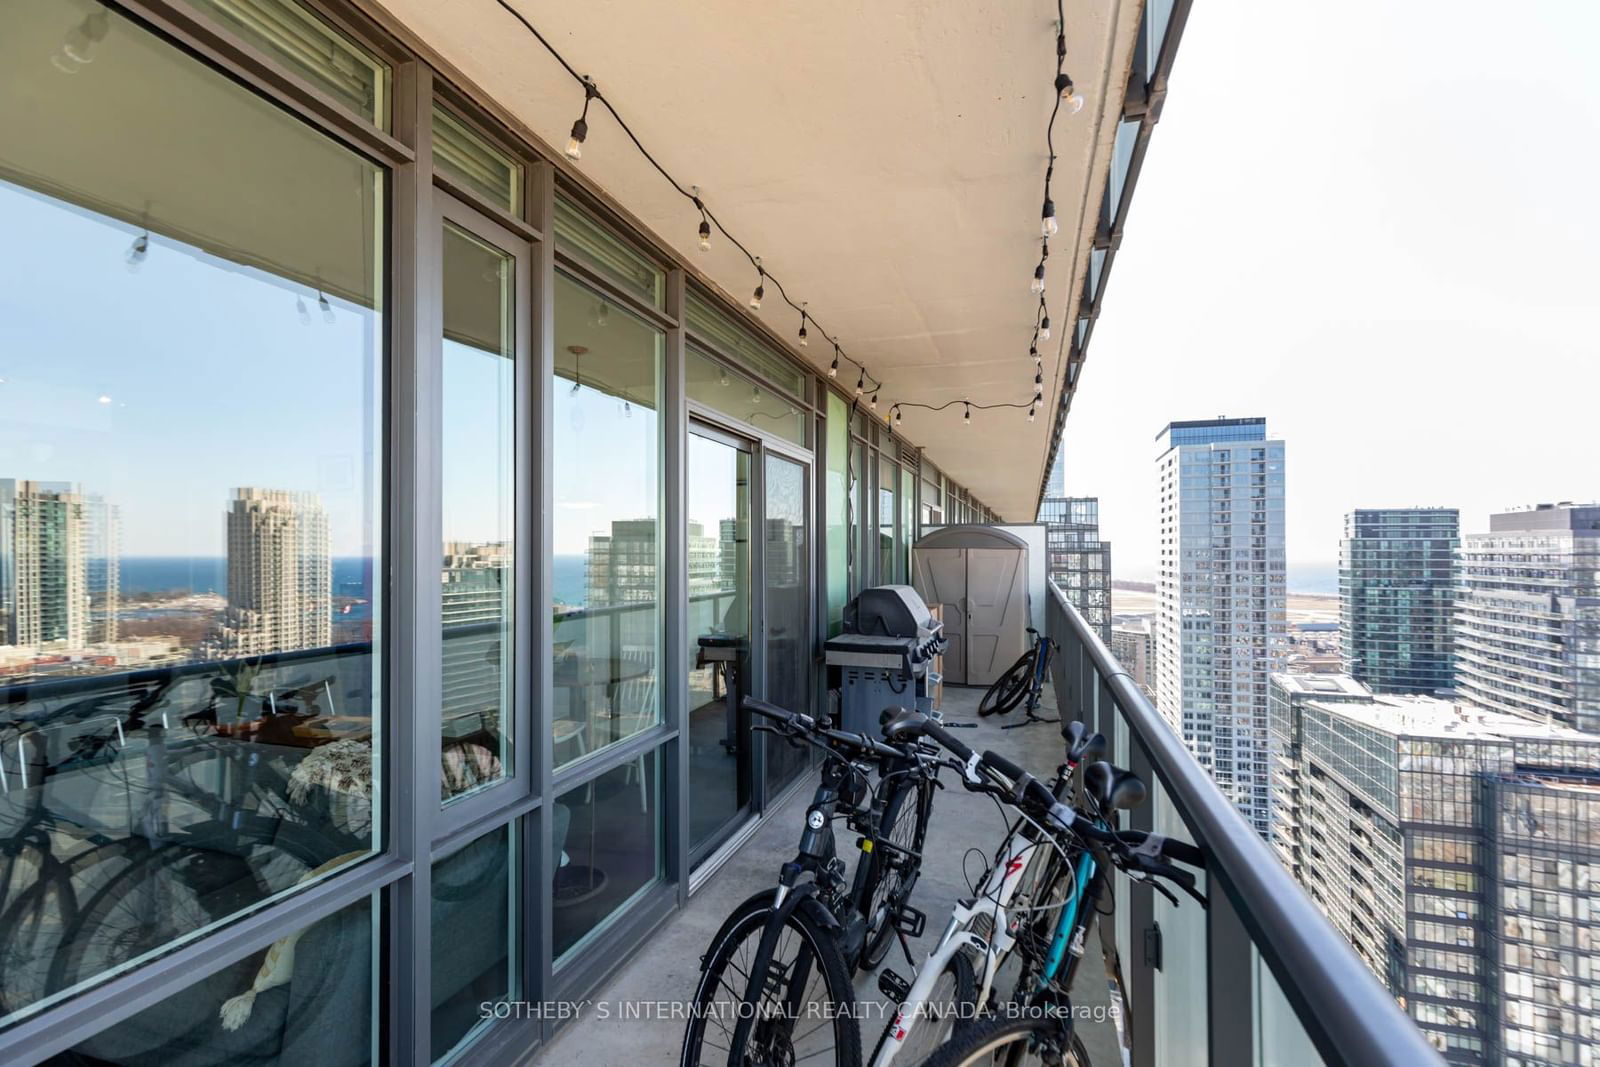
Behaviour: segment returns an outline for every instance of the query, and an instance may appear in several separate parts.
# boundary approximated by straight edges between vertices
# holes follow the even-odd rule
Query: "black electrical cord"
[[[585,91],[584,115],[577,121],[587,130],[586,119],[589,103],[597,99],[648,163],[683,197],[701,213],[700,238],[703,243],[709,238],[708,222],[742,254],[758,272],[759,284],[770,280],[783,302],[802,315],[802,331],[808,323],[835,348],[835,366],[840,358],[860,369],[861,383],[870,383],[869,392],[880,392],[884,382],[870,375],[864,363],[843,352],[837,337],[826,329],[804,303],[795,303],[778,277],[765,270],[759,258],[731,232],[701,198],[698,187],[685,187],[653,156],[592,79],[579,73],[541,32],[507,0],[495,1],[524,27]],[[891,412],[912,408],[939,412],[957,403],[966,404],[968,423],[971,410],[1028,409],[1031,417],[1043,400],[1036,395],[1026,403],[973,404],[966,401],[951,401],[938,406],[902,401],[891,405]],[[1050,192],[1056,155],[1053,142],[1054,126],[1061,109],[1062,93],[1057,89],[1047,128],[1047,165],[1044,182],[1045,204],[1050,205]],[[1064,1],[1057,0],[1056,73],[1058,84],[1063,75],[1066,51]],[[1048,322],[1048,308],[1041,292],[1029,357],[1036,360],[1042,322]],[[1047,236],[1042,239],[1038,270],[1042,270],[1049,253]]]

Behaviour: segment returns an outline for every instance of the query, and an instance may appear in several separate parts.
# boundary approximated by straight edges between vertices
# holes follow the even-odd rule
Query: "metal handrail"
[[[1304,892],[1197,761],[1072,604],[1052,580],[1048,594],[1093,662],[1094,672],[1109,691],[1133,739],[1143,747],[1177,814],[1208,854],[1207,875],[1223,889],[1306,1032],[1327,1062],[1376,1067],[1404,1067],[1443,1062],[1436,1050]]]

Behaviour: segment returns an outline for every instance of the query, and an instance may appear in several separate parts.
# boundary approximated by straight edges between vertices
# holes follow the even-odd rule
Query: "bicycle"
[[[889,745],[863,735],[835,731],[805,715],[746,697],[741,706],[771,722],[753,728],[820,750],[826,757],[795,858],[782,866],[778,886],[751,896],[723,923],[705,954],[679,1061],[685,1066],[724,1061],[733,1067],[790,1064],[831,1052],[840,1067],[860,1067],[860,1032],[853,1015],[852,971],[877,965],[893,937],[920,937],[926,917],[907,903],[920,871],[921,853],[939,762],[937,754],[915,743]],[[862,836],[857,843],[862,855],[852,880],[845,877],[845,863],[836,853],[833,823],[839,817]],[[876,790],[868,779],[875,763],[882,777]]]
[[[1053,639],[1030,627],[1026,630],[1032,639],[1031,647],[989,687],[980,701],[978,712],[980,717],[1007,714],[1020,704],[1024,704],[1025,717],[1021,722],[1009,724],[1003,728],[1010,729],[1036,722],[1055,723],[1061,720],[1036,714],[1053,657],[1060,647]]]
[[[888,1067],[898,1056],[914,1064],[945,1043],[979,1007],[991,1004],[1001,967],[1014,946],[1013,916],[1033,912],[1036,897],[1052,880],[1050,865],[1039,860],[1055,853],[1055,847],[1035,821],[1023,814],[1012,822],[991,866],[984,872],[971,896],[957,902],[939,940],[909,987],[882,989],[900,1005],[883,1030],[868,1062],[874,1067]],[[1103,754],[1106,739],[1074,721],[1061,731],[1067,743],[1065,762],[1059,766],[1050,788],[1054,796],[1063,793],[1075,780],[1078,766]],[[926,723],[915,711],[900,710],[883,726],[886,738],[931,735],[938,726]]]
[[[1194,875],[1166,861],[1170,860],[1204,869],[1204,854],[1196,846],[1141,831],[1116,829],[1117,812],[1142,804],[1148,790],[1137,776],[1100,761],[1085,767],[1078,784],[1084,812],[1058,799],[1055,791],[1006,759],[988,751],[979,756],[944,732],[908,718],[891,737],[919,731],[955,754],[964,770],[963,783],[968,789],[992,795],[1013,807],[1051,837],[1054,854],[1064,861],[1051,876],[1044,899],[1058,902],[1032,911],[1040,917],[1059,907],[1057,920],[1015,924],[1014,938],[1024,963],[1012,997],[993,1018],[959,1031],[923,1063],[924,1067],[975,1067],[979,1065],[1037,1063],[1088,1067],[1088,1056],[1074,1027],[1068,998],[1091,930],[1100,914],[1099,899],[1109,893],[1108,871],[1113,868],[1162,893],[1176,905],[1178,900],[1157,878],[1173,883],[1205,907],[1207,899],[1195,889]],[[1114,951],[1101,927],[1102,950],[1116,997],[1127,1003],[1113,965]]]

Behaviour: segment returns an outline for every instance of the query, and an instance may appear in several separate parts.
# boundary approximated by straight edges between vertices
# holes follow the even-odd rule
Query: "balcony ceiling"
[[[709,0],[684,5],[602,0],[560,3],[512,0],[580,72],[590,74],[662,164],[685,184],[699,184],[708,206],[883,384],[879,415],[894,401],[1027,402],[1033,386],[1028,349],[1035,307],[1027,287],[1037,256],[1047,120],[1053,101],[1055,7],[1046,0],[748,2]],[[1081,113],[1059,119],[1053,196],[1063,233],[1052,243],[1047,282],[1053,330],[1046,352],[1046,404],[1032,425],[1023,410],[979,411],[965,429],[959,405],[938,414],[908,409],[899,429],[937,465],[1009,520],[1032,521],[1065,360],[1064,339],[1073,320],[1137,30],[1138,0],[1068,0],[1068,70],[1088,101]],[[563,146],[583,95],[536,41],[493,0],[383,0],[390,13],[459,76],[493,98],[549,146]],[[754,285],[754,271],[718,234],[709,253],[696,250],[697,213],[635,151],[609,117],[594,108],[578,173],[742,305]],[[769,288],[761,319],[782,337],[794,338],[799,318]],[[815,341],[800,353],[825,369],[832,350]]]

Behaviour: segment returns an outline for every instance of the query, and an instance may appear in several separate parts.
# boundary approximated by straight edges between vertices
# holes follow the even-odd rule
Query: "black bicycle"
[[[978,714],[982,717],[1008,713],[1024,703],[1025,720],[1005,727],[1012,728],[1034,722],[1054,723],[1060,719],[1041,716],[1036,714],[1053,657],[1060,645],[1030,626],[1027,631],[1033,641],[1030,648],[988,688],[979,705]]]
[[[751,896],[723,923],[701,961],[702,972],[681,1053],[682,1067],[727,1063],[731,1067],[785,1067],[802,1061],[856,1067],[861,1063],[860,1032],[851,1009],[856,999],[850,977],[855,969],[877,966],[895,940],[921,936],[926,917],[908,903],[921,868],[921,853],[940,761],[937,751],[914,741],[898,746],[825,727],[810,717],[746,697],[742,706],[768,721],[756,729],[823,752],[825,759],[795,858],[782,866],[778,886]],[[834,823],[841,819],[857,834],[861,856],[852,879],[836,850]]]

